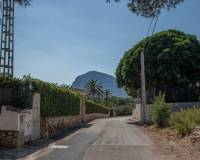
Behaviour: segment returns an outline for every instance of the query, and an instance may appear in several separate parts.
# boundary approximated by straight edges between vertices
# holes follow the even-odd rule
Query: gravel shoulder
[[[152,126],[142,126],[141,128],[144,132],[146,134],[150,137],[153,143],[153,145],[152,149],[155,154],[158,155],[160,160],[200,160],[200,136],[196,136],[195,134],[191,134],[190,136],[182,137],[179,135],[177,135],[175,131],[169,128],[159,129]]]

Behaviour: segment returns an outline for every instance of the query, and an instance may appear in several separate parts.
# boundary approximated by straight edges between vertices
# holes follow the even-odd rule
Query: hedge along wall
[[[27,88],[23,81],[19,79],[15,78],[11,78],[5,77],[7,78],[0,77],[0,106],[5,105],[10,105],[17,106],[19,108],[28,108],[27,106],[31,107],[30,106],[30,102],[31,104],[30,98],[31,97],[26,94],[29,93],[26,88]]]
[[[34,80],[32,83],[34,92],[39,92],[41,95],[41,116],[44,117],[64,116],[74,115],[78,115],[79,113],[80,100],[79,95],[73,92],[66,88],[58,86],[55,84],[45,82],[38,80]]]
[[[86,103],[86,114],[95,113],[99,113],[108,114],[108,108],[105,107],[99,104],[92,102],[94,101],[87,100]]]
[[[73,92],[69,89],[64,87],[61,87],[56,84],[50,83],[35,79],[33,79],[27,76],[21,80],[17,79],[5,78],[0,78],[0,87],[7,88],[14,88],[14,92],[18,94],[13,94],[14,96],[12,100],[13,103],[10,103],[14,106],[17,106],[18,108],[22,108],[22,106],[30,106],[31,102],[31,99],[34,92],[39,92],[41,95],[41,116],[44,117],[68,116],[71,115],[79,115],[80,108],[80,98],[78,94]],[[107,114],[108,113],[108,109],[107,109],[101,105],[95,103],[91,101],[86,101],[86,114],[93,113],[103,113]]]

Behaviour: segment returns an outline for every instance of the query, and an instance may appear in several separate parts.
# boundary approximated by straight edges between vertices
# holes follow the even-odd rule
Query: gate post
[[[85,101],[86,97],[85,93],[81,92],[80,95],[80,112],[81,122],[85,122]]]
[[[40,138],[40,95],[39,93],[35,93],[33,97],[33,108],[32,123],[32,140],[36,140],[36,139]]]

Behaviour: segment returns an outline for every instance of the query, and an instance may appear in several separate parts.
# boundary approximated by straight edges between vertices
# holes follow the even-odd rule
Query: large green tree
[[[128,5],[129,10],[138,15],[142,16],[146,18],[154,17],[161,13],[161,9],[165,9],[170,10],[168,9],[174,8],[180,3],[184,1],[185,0],[129,0]],[[121,0],[113,0],[113,1],[118,2]],[[112,0],[107,0],[107,2],[111,2]]]
[[[144,47],[147,48],[145,45],[145,41],[152,40],[148,48],[148,52],[145,52],[146,80],[146,84],[147,90],[154,88],[160,89],[167,88],[178,88],[199,89],[200,79],[200,43],[198,39],[194,35],[186,34],[182,32],[174,30],[169,30],[157,33],[152,36],[146,38],[141,41],[132,48],[126,52],[124,56],[121,60],[116,70],[117,82],[119,87],[123,87],[128,91],[129,95],[136,96],[137,91],[141,89],[141,73],[140,58],[140,54]]]

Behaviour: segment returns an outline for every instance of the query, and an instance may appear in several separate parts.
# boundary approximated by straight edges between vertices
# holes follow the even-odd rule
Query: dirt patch
[[[181,137],[183,136],[177,135],[177,133],[175,131],[169,128],[164,128],[162,129],[156,128],[153,126],[142,126],[143,131],[151,138],[154,144],[152,148],[154,152],[160,156],[159,160],[200,160],[200,135],[198,135],[196,131],[189,136]]]

